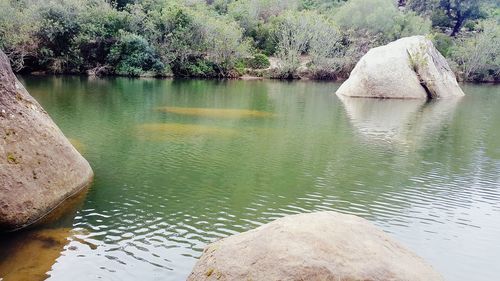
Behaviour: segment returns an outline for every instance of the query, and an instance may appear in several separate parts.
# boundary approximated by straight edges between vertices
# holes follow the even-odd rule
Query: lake
[[[37,228],[0,238],[0,279],[9,280],[184,280],[206,244],[219,238],[248,230],[288,214],[325,210],[333,210],[358,215],[371,221],[428,261],[449,280],[496,280],[500,274],[500,86],[462,84],[466,98],[428,102],[410,100],[340,99],[333,94],[341,83],[258,81],[169,80],[115,78],[95,79],[80,77],[27,77],[21,79],[30,93],[39,101],[66,135],[91,164],[95,173],[94,184],[69,213],[62,218]]]

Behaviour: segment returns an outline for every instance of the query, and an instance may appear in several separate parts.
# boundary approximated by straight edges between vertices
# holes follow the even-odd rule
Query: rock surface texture
[[[8,59],[4,53],[0,51],[0,232],[18,229],[29,225],[43,217],[69,197],[77,193],[89,184],[94,176],[89,164],[70,143],[44,110],[27,92],[12,72]]]
[[[402,246],[366,220],[355,216],[331,212],[313,213],[287,216],[250,231],[225,238],[208,246],[194,268],[187,280],[315,280],[350,281],[360,280],[383,281],[398,280],[413,281],[420,280],[424,281],[443,280],[441,276],[420,258]]]
[[[364,55],[351,72],[349,79],[345,81],[337,91],[337,95],[356,97],[387,98],[418,99],[427,99],[456,96],[463,96],[464,94],[457,82],[456,78],[446,60],[433,45],[431,41],[423,36],[412,36],[403,38],[380,47],[374,48]]]

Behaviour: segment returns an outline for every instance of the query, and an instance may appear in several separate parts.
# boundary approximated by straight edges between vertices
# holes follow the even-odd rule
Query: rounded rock
[[[12,72],[7,56],[0,50],[0,231],[10,231],[25,227],[41,219],[65,200],[89,185],[93,177],[93,173],[89,164],[70,143],[51,119],[45,110],[31,97]]]
[[[422,259],[366,220],[352,215],[347,215],[334,212],[318,212],[314,213],[287,216],[249,231],[223,239],[208,246],[195,266],[188,280],[304,280],[319,280],[352,281],[359,280],[386,281],[390,280],[421,281],[444,280],[440,275]]]

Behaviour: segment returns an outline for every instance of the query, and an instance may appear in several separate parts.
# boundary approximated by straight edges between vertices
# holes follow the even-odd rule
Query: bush
[[[415,35],[424,35],[430,32],[431,25],[430,21],[419,16],[413,12],[403,12],[399,11],[392,0],[350,0],[344,5],[340,7],[334,17],[335,22],[339,25],[342,34],[342,38],[337,49],[338,53],[332,62],[336,64],[338,76],[346,77],[353,68],[359,59],[370,49],[390,42],[403,37]]]
[[[267,56],[263,54],[255,54],[254,56],[247,61],[247,66],[251,68],[258,69],[264,69],[269,67],[270,66],[270,62]]]
[[[475,81],[500,81],[500,27],[494,19],[489,21],[485,21],[480,24],[482,31],[469,37],[459,38],[456,44],[451,50],[451,58],[458,66],[464,80]]]
[[[339,9],[334,18],[341,28],[351,37],[370,37],[375,44],[380,45],[406,36],[427,34],[430,30],[430,22],[420,17],[413,12],[407,12],[403,13],[398,10],[392,0],[351,0]]]
[[[419,16],[414,12],[410,12],[398,13],[395,18],[395,24],[393,28],[393,31],[388,35],[393,37],[388,39],[395,40],[404,37],[416,35],[426,35],[430,33],[431,29],[431,21],[427,19],[423,18]]]
[[[276,40],[273,39],[272,23],[265,23],[261,22],[254,29],[248,32],[248,36],[250,36],[253,41],[253,44],[256,49],[260,50],[267,55],[271,55],[275,53],[276,49]]]
[[[144,38],[136,34],[122,33],[120,40],[112,47],[108,59],[109,63],[115,66],[115,73],[120,75],[133,76],[140,76],[149,71],[156,73],[161,73],[165,67],[163,63],[159,59],[152,48]]]
[[[58,3],[54,2],[43,2],[39,7],[39,14],[41,18],[39,29],[36,34],[37,39],[40,45],[38,57],[38,62],[40,66],[55,73],[79,72],[81,64],[83,60],[80,55],[78,49],[75,45],[71,44],[74,40],[80,30],[78,16],[85,7],[76,1],[70,0],[63,0]]]
[[[243,35],[243,30],[232,18],[218,14],[214,11],[207,11],[205,5],[191,6],[182,6],[174,3],[168,4],[156,17],[163,20],[152,23],[152,40],[164,63],[171,65],[175,75],[180,76],[221,77],[232,76],[236,62],[247,55],[249,46]]]
[[[197,77],[206,78],[221,77],[222,75],[219,70],[216,64],[201,57],[190,57],[185,60],[183,64],[178,64],[174,65],[173,72],[175,76],[182,77]]]
[[[28,7],[20,7],[15,5],[16,2],[10,1],[0,0],[0,48],[7,54],[11,61],[12,67],[15,71],[19,71],[25,67],[25,57],[36,57],[37,51],[39,47],[35,36],[40,24],[39,16],[34,6]]]
[[[432,40],[434,44],[437,49],[443,56],[448,57],[450,53],[450,51],[453,46],[453,40],[448,35],[441,33],[436,33],[432,35]]]

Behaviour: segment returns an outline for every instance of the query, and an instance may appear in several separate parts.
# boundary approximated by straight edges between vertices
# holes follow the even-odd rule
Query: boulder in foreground
[[[27,226],[42,218],[54,209],[66,199],[80,191],[90,183],[93,177],[93,173],[88,163],[70,143],[44,110],[27,92],[12,72],[8,59],[4,53],[0,51],[0,231],[10,231]]]
[[[360,280],[385,281],[389,280],[422,281],[443,280],[439,273],[417,256],[366,220],[352,215],[347,215],[334,212],[313,213],[287,216],[250,231],[229,237],[209,245],[195,266],[188,280],[319,280],[351,281]]]
[[[386,45],[374,48],[362,57],[350,74],[349,79],[345,81],[337,91],[337,95],[356,97],[387,98],[418,99],[431,99],[465,95],[458,84],[455,76],[445,59],[433,45],[431,41],[423,36],[413,36],[399,39]]]

